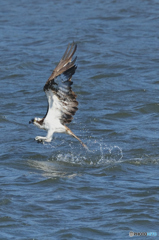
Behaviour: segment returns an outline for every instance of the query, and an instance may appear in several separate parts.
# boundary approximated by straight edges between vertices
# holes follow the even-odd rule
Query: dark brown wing
[[[50,105],[52,105],[56,112],[58,111],[61,113],[57,116],[60,116],[60,120],[62,124],[69,123],[70,123],[73,118],[72,116],[74,115],[77,110],[78,103],[76,99],[76,95],[72,90],[71,86],[73,83],[71,80],[72,76],[75,72],[77,67],[75,64],[76,58],[72,61],[71,61],[74,54],[78,46],[73,43],[71,45],[69,44],[61,60],[49,78],[44,87],[44,90],[47,96],[49,101],[49,107],[48,109],[52,107]],[[50,96],[52,100],[50,103]],[[52,95],[50,92],[51,89]],[[56,98],[56,102],[55,104],[55,100]],[[55,95],[56,97],[53,96]]]
[[[74,54],[76,52],[77,46],[77,45],[73,43],[70,45],[69,43],[68,46],[62,58],[57,66],[54,70],[46,83],[46,84],[50,81],[54,79],[61,74],[72,67],[72,65],[73,67],[76,60],[76,58],[72,61],[71,61]]]

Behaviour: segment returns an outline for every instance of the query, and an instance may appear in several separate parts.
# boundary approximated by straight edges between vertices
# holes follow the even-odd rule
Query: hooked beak
[[[34,119],[31,119],[29,122],[29,124],[33,124],[34,123]]]

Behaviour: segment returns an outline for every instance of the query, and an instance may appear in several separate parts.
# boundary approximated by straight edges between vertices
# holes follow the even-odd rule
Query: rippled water
[[[40,240],[55,239],[128,239],[130,231],[139,232],[157,232],[159,219],[159,198],[158,194],[159,188],[159,87],[159,53],[158,49],[159,39],[159,4],[157,0],[131,1],[127,0],[117,1],[113,0],[103,1],[38,1],[15,1],[7,0],[0,3],[1,14],[0,19],[0,50],[1,54],[0,63],[1,72],[0,81],[1,85],[0,92],[1,105],[0,122],[1,137],[0,142],[0,164],[0,239],[36,239]],[[79,108],[73,121],[69,126],[74,133],[82,139],[89,147],[89,151],[84,150],[79,142],[66,135],[55,134],[53,141],[49,144],[37,144],[33,138],[38,135],[45,136],[45,132],[27,124],[32,117],[43,117],[46,111],[47,103],[46,96],[42,90],[43,86],[61,57],[68,43],[74,41],[78,44],[77,55],[77,62],[78,68],[73,78],[73,90],[78,94]]]

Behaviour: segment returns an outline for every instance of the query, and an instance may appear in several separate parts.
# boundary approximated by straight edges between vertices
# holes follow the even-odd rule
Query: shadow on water
[[[51,143],[42,145],[45,149],[46,153],[50,152],[46,160],[44,157],[40,158],[40,154],[30,157],[27,163],[32,170],[35,169],[40,173],[42,171],[43,177],[50,178],[73,178],[83,173],[83,171],[94,168],[103,167],[110,167],[115,164],[122,162],[123,154],[122,150],[119,146],[113,145],[115,146],[109,146],[102,142],[99,143],[95,140],[89,140],[87,144],[89,151],[85,150],[83,147],[78,144],[73,144],[72,142],[66,145],[66,143],[63,139],[62,141],[54,141]]]
[[[38,170],[43,171],[43,176],[48,177],[62,177],[73,178],[79,174],[79,166],[82,172],[83,167],[88,169],[97,168],[101,168],[105,167],[109,169],[116,166],[120,168],[122,163],[131,166],[135,165],[137,166],[151,164],[158,164],[158,158],[154,156],[142,156],[138,158],[132,156],[132,158],[122,157],[124,156],[122,148],[116,145],[109,145],[101,141],[99,143],[95,140],[91,139],[87,141],[87,145],[90,150],[86,150],[81,146],[78,143],[76,144],[67,141],[67,146],[65,140],[59,140],[55,139],[52,143],[48,144],[48,143],[42,145],[44,150],[46,154],[49,153],[49,156],[45,157],[39,154],[31,157],[28,161],[28,165]]]
[[[86,144],[89,150],[84,149],[82,145],[79,145],[79,143],[69,142],[67,140],[67,145],[65,140],[61,140],[54,139],[50,144],[46,143],[42,144],[45,149],[46,153],[50,153],[47,160],[51,162],[66,163],[75,165],[94,166],[102,166],[122,161],[123,156],[123,152],[121,148],[119,146],[115,145],[108,145],[105,143],[101,141],[100,142],[96,140],[90,139],[86,142]]]

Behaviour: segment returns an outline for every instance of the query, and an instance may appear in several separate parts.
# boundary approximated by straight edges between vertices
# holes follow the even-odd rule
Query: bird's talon
[[[34,139],[38,142],[36,143],[43,143],[43,139],[39,138],[41,137],[37,137]]]

